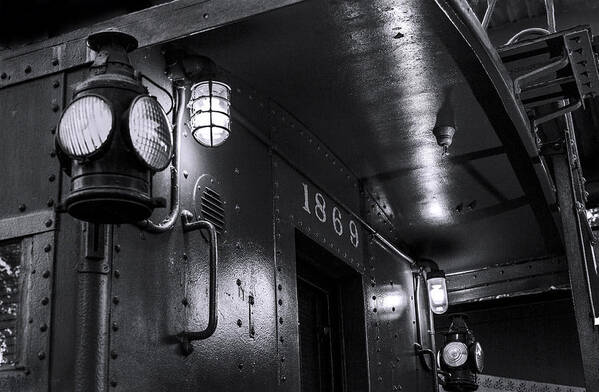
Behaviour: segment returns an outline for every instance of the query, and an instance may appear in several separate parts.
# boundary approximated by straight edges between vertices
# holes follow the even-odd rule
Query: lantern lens
[[[427,284],[429,300],[429,304],[432,311],[436,314],[442,314],[446,312],[448,308],[448,299],[447,294],[446,281],[444,277],[434,277],[427,279]]]
[[[87,157],[98,151],[107,141],[113,126],[113,116],[111,108],[103,98],[95,95],[88,95],[75,100],[67,107],[60,120],[58,128],[57,137],[58,144],[63,151],[72,158],[79,159]]]
[[[475,367],[477,372],[482,372],[484,368],[484,352],[480,343],[476,342],[471,348],[473,354],[474,362]]]
[[[445,364],[451,367],[457,367],[461,366],[467,362],[468,356],[468,350],[467,346],[463,343],[459,342],[449,342],[443,349],[442,357]]]
[[[205,81],[193,85],[191,89],[192,91],[191,98],[188,106],[190,110],[190,122],[193,136],[200,144],[210,147],[215,147],[224,143],[230,135],[230,87],[223,83],[215,81]]]
[[[146,95],[136,98],[132,104],[129,116],[129,129],[131,141],[133,147],[140,159],[154,171],[160,171],[168,166],[172,153],[173,144],[172,139],[171,127],[166,114],[155,98]]]

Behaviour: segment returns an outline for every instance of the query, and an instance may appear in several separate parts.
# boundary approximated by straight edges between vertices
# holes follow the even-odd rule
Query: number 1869
[[[313,212],[317,219],[322,223],[326,223],[327,219],[327,210],[326,201],[324,197],[321,193],[317,192],[314,196]],[[331,219],[335,233],[340,236],[342,236],[344,232],[344,228],[341,211],[334,205],[331,212]],[[357,225],[353,220],[349,220],[348,228],[350,241],[353,246],[357,248],[359,245],[359,238]],[[307,213],[312,215],[311,202],[309,195],[309,188],[307,184],[302,183],[304,194],[304,203],[303,208]]]

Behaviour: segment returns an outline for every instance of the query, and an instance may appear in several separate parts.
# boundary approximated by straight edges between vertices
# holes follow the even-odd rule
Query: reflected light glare
[[[445,211],[440,203],[436,201],[431,201],[433,202],[430,202],[427,208],[428,213],[430,218],[442,218],[446,216]]]
[[[383,302],[383,307],[391,309],[392,308],[398,308],[402,303],[402,296],[398,294],[394,294],[384,297]]]

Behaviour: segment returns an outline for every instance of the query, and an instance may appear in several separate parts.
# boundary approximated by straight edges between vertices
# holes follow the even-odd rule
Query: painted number
[[[343,226],[341,220],[341,214],[338,208],[334,206],[332,213],[333,226],[336,233],[340,236],[343,234]]]
[[[320,221],[324,223],[325,221],[326,223],[326,202],[324,199],[323,195],[319,193],[316,193],[315,198],[316,205],[315,206],[315,214]]]
[[[317,192],[314,196],[314,207],[313,205],[314,214],[320,222],[325,223],[327,219],[326,206],[326,201],[324,197],[321,193]],[[331,218],[334,231],[338,236],[342,236],[344,232],[344,228],[341,210],[335,206],[332,209],[332,218]],[[357,224],[353,220],[349,220],[349,240],[352,245],[357,248],[359,245],[359,236]],[[304,198],[303,210],[312,215],[312,213],[309,188],[307,184],[302,183]]]
[[[303,182],[304,198],[304,204],[303,208],[308,214],[312,214],[311,213],[309,206],[309,198],[308,200],[309,194],[308,185],[304,183]]]
[[[357,248],[359,245],[359,237],[356,223],[352,220],[350,220],[349,224],[350,238],[350,242],[351,242],[353,246]]]

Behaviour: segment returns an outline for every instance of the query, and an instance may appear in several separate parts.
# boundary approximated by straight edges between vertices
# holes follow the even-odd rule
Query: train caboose
[[[53,13],[55,21],[8,29],[0,56],[0,126],[3,135],[0,225],[0,390],[33,391],[425,391],[599,390],[598,278],[594,253],[597,198],[594,131],[599,76],[591,25],[556,24],[553,1],[527,2],[531,18],[539,8],[548,28],[528,28],[514,34],[512,22],[501,22],[502,15],[519,11],[514,2],[442,1],[228,1],[159,0],[80,6],[76,1]],[[20,15],[19,4],[3,14]],[[82,19],[79,27],[66,18]]]

